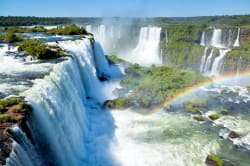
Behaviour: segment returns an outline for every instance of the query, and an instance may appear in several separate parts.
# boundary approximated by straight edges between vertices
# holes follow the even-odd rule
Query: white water
[[[90,25],[88,25],[84,28],[86,28],[87,32],[92,32],[92,26]]]
[[[206,60],[204,68],[204,73],[208,73],[210,70],[212,62],[213,53],[214,49],[212,49],[209,55]]]
[[[205,32],[202,32],[201,41],[200,40],[200,45],[205,46],[206,45],[205,40]]]
[[[203,55],[201,61],[200,69],[200,73],[203,73],[204,71],[206,60],[208,48],[209,47],[205,47]]]
[[[209,136],[198,131],[194,132],[189,132],[190,128],[200,130],[194,126],[192,121],[189,117],[178,114],[152,115],[148,116],[143,115],[127,110],[123,111],[113,111],[112,114],[116,120],[116,124],[117,128],[115,132],[115,139],[116,143],[112,148],[114,156],[119,159],[119,160],[123,166],[178,166],[201,166],[205,165],[205,160],[208,154],[215,153],[220,149],[219,144]]]
[[[169,31],[165,30],[165,42],[168,43],[169,42],[168,39],[168,32]]]
[[[101,84],[97,77],[97,72],[95,66],[99,58],[95,59],[95,51],[96,47],[93,47],[88,39],[72,41],[64,41],[59,43],[59,46],[73,53],[73,58],[69,58],[68,60],[55,65],[52,72],[43,79],[35,80],[35,85],[30,89],[22,94],[26,96],[26,100],[32,105],[33,110],[28,121],[28,125],[30,129],[38,147],[43,147],[41,154],[44,160],[44,165],[49,165],[49,164],[66,166],[71,165],[88,165],[96,160],[90,156],[92,150],[97,151],[98,147],[92,144],[91,148],[87,145],[93,142],[98,142],[99,137],[104,137],[95,133],[95,137],[91,138],[91,126],[96,125],[88,122],[92,118],[87,116],[87,110],[91,110],[99,111],[101,104],[108,98],[103,94],[111,95],[105,91],[109,90],[112,92],[113,88],[105,88],[106,85]],[[21,161],[15,161],[16,155],[20,158],[20,155],[24,150],[17,145],[14,144],[15,152],[9,159],[9,163],[22,162],[27,162],[27,165],[39,165],[39,163],[29,164],[33,162],[23,161],[25,158],[20,159]],[[104,116],[100,110],[94,117],[97,118],[99,113],[105,118],[103,124],[108,119],[107,115]],[[100,142],[100,143],[103,148],[108,146],[107,139]],[[104,156],[100,163],[108,159]],[[116,84],[112,83],[110,87],[118,86]],[[91,98],[92,100],[87,102],[87,98]],[[99,71],[103,73],[107,71]],[[108,152],[103,152],[108,155]],[[98,68],[101,70],[105,68]],[[92,155],[98,155],[96,153]]]
[[[41,157],[37,152],[34,146],[27,137],[25,133],[17,126],[13,126],[11,130],[15,135],[15,139],[13,143],[13,149],[15,149],[15,150],[11,152],[10,156],[6,161],[6,165],[9,166],[19,165],[28,166],[41,166],[45,164],[42,161]]]
[[[240,40],[239,42],[240,38],[240,28],[238,28],[237,37],[233,46],[235,47],[239,47],[240,45]]]
[[[132,50],[131,54],[126,57],[123,57],[127,60],[133,63],[137,63],[141,65],[145,65],[146,66],[154,64],[160,64],[162,63],[160,58],[159,51],[160,38],[161,28],[157,27],[142,27],[140,31],[139,40],[137,46]]]
[[[105,51],[105,53],[111,54],[116,48],[117,47],[117,43],[121,37],[122,34],[120,25],[115,26],[113,25],[112,25],[101,24],[96,27],[91,25],[88,25],[85,27],[87,31],[93,33],[95,37],[95,40],[99,42],[101,44]]]
[[[210,45],[215,47],[220,48],[222,47],[222,41],[221,43],[222,37],[222,30],[220,29],[214,29],[213,32]]]
[[[231,49],[220,49],[220,51],[219,49],[220,53],[218,57],[216,57],[213,63],[210,75],[213,76],[219,76],[219,74],[222,69],[223,64],[223,60],[226,55],[230,50]]]

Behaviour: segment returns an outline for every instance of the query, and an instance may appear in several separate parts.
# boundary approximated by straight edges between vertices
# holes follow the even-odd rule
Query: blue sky
[[[9,15],[16,16],[54,16],[65,17],[63,16],[72,17],[111,17],[115,16],[130,17],[153,17],[162,16],[169,17],[188,16],[229,15],[246,14],[250,14],[250,0],[0,0],[0,15],[5,16]]]

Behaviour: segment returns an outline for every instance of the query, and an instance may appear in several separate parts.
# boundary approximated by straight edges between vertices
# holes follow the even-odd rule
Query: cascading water
[[[88,25],[85,27],[88,32],[92,32],[92,26],[90,25]]]
[[[227,36],[222,37],[222,30],[220,29],[216,29],[216,27],[213,31],[209,46],[208,44],[207,46],[205,40],[205,32],[202,33],[202,35],[200,45],[205,46],[204,53],[201,59],[200,71],[201,73],[205,73],[207,75],[215,76],[219,76],[219,74],[222,69],[221,69],[223,62],[223,60],[226,55],[226,53],[230,51],[232,47],[238,47],[240,46],[239,41],[240,32],[240,28],[238,28],[237,36],[235,41],[233,45],[234,34],[232,30],[230,28],[227,34],[229,35]],[[214,47],[220,49],[220,53],[218,57],[215,58],[213,62],[212,61],[212,57],[211,53],[206,59],[206,57],[205,53],[207,52],[207,47]],[[224,39],[222,43],[222,38],[224,38]]]
[[[206,45],[205,40],[205,32],[202,32],[201,41],[200,40],[200,45],[205,46]]]
[[[207,74],[210,70],[212,62],[213,53],[214,49],[212,49],[209,55],[206,60],[204,68],[204,73]]]
[[[203,73],[204,71],[206,60],[208,48],[209,47],[205,47],[203,56],[202,56],[200,68],[200,73]]]
[[[35,140],[35,145],[38,157],[31,159],[32,153],[30,149],[24,147],[28,141],[25,141],[21,144],[14,142],[13,151],[7,161],[11,166],[13,162],[18,165],[60,165],[64,166],[73,165],[88,165],[89,157],[86,153],[89,140],[88,121],[87,114],[86,112],[90,104],[87,100],[89,98],[94,99],[95,103],[95,108],[106,99],[101,88],[102,85],[97,77],[96,65],[97,61],[101,60],[101,58],[95,58],[98,47],[92,45],[88,39],[82,40],[58,42],[60,47],[71,52],[73,57],[56,65],[51,73],[43,79],[35,81],[35,85],[23,94],[31,105],[33,109],[28,118],[27,123],[32,135],[33,140]],[[105,73],[107,69],[99,62],[98,63],[100,72]],[[22,154],[27,154],[28,158],[18,156]],[[13,132],[16,133],[21,130],[13,128]],[[39,156],[42,156],[43,160],[40,160]]]
[[[240,38],[240,28],[238,28],[237,37],[233,46],[235,47],[239,47],[240,45],[240,40],[239,42]]]
[[[166,29],[165,34],[165,42],[168,43],[168,31]]]
[[[135,49],[133,49],[133,50],[129,56],[125,57],[126,59],[127,60],[131,62],[136,63],[143,65],[160,64],[162,63],[159,54],[159,50],[160,38],[161,28],[159,27],[142,27],[140,31],[139,40],[137,45]]]
[[[223,60],[226,55],[230,50],[231,49],[220,49],[220,53],[218,57],[216,57],[213,63],[210,75],[213,76],[218,76],[222,68],[223,62]]]
[[[218,48],[221,48],[222,46],[221,39],[222,41],[222,30],[220,29],[214,29],[213,32],[210,45]]]

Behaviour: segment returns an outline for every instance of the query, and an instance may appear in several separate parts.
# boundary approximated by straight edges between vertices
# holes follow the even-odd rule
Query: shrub
[[[90,34],[84,29],[86,28],[76,26],[75,24],[72,24],[65,27],[61,28],[55,28],[47,31],[48,34],[52,34],[65,35],[86,35]]]
[[[12,119],[9,115],[5,114],[0,114],[0,124],[3,123],[7,122],[11,122],[12,120]]]
[[[215,114],[208,115],[210,116],[208,117],[212,120],[216,120],[219,119],[220,116],[219,115],[215,113]]]
[[[204,121],[204,117],[201,115],[197,116],[195,116],[194,119],[198,121]]]
[[[207,164],[210,165],[219,166],[223,166],[223,160],[221,160],[218,156],[214,155],[208,155],[206,161]]]
[[[7,101],[7,105],[9,106],[17,104],[21,102],[21,98],[15,97],[11,97],[13,98],[9,98]]]
[[[228,110],[228,109],[223,108],[222,110],[221,108],[221,112],[223,115],[227,115],[229,111]]]
[[[38,40],[29,39],[24,42],[25,43],[19,44],[18,50],[21,51],[25,51],[26,54],[30,55],[39,59],[51,59],[65,56],[67,55],[63,53],[60,48],[56,48],[56,49],[51,46],[47,45],[44,43]]]
[[[125,61],[121,59],[114,55],[113,55],[106,56],[107,59],[110,64],[120,64],[124,62],[125,62]]]
[[[5,108],[8,104],[8,101],[5,99],[0,99],[0,104],[4,106]]]
[[[24,105],[22,102],[18,104],[13,106],[10,108],[9,109],[10,112],[15,113],[21,113],[25,111],[25,109],[23,109]]]
[[[9,30],[8,30],[5,36],[5,40],[7,43],[11,43],[18,42],[24,39],[23,38],[21,35],[16,35],[13,31]]]

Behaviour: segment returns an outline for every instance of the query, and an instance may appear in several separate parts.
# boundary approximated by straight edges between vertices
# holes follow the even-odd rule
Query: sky
[[[27,16],[60,17],[130,17],[179,17],[200,16],[223,15],[231,15],[250,14],[250,0],[0,0],[0,16]]]

